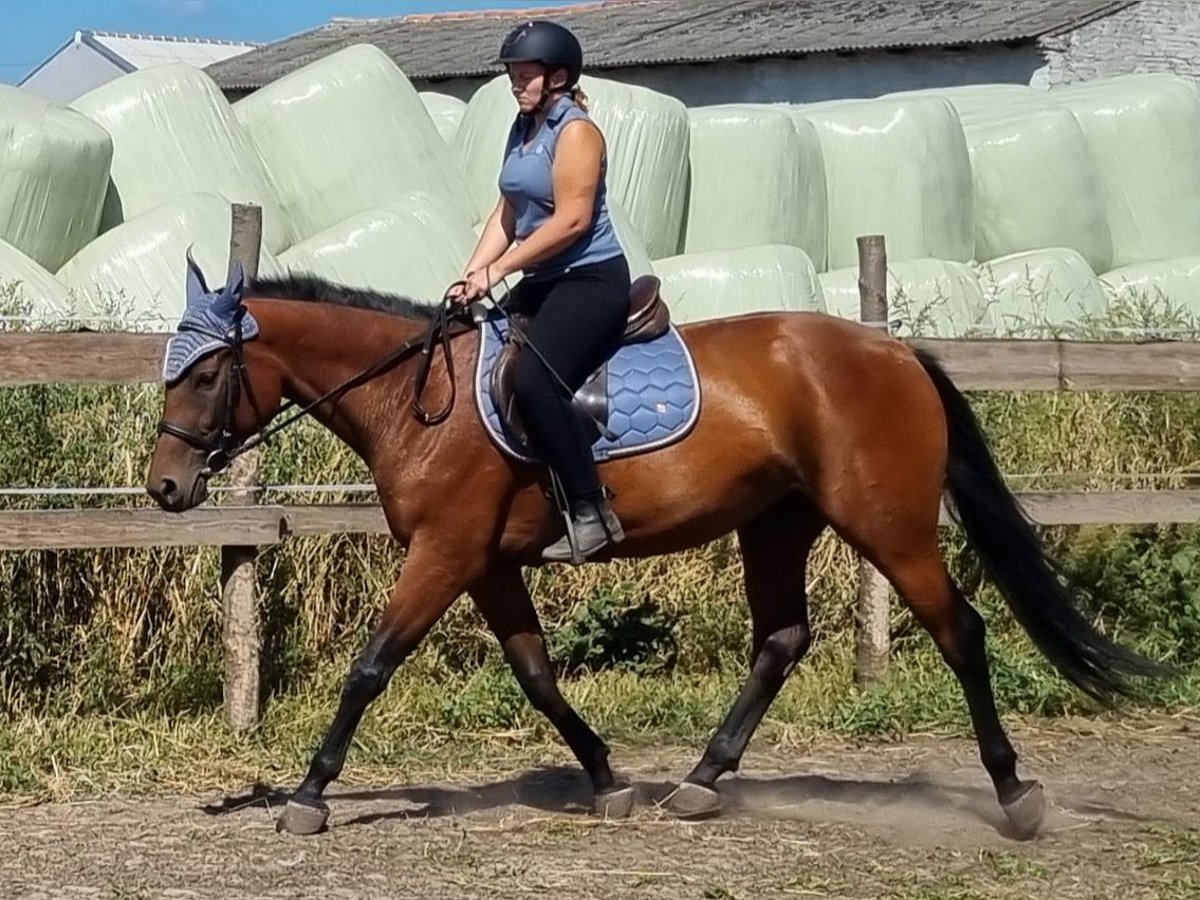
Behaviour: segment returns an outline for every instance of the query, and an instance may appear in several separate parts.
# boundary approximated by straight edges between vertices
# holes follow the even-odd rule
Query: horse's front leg
[[[415,540],[381,620],[366,647],[351,666],[335,717],[301,784],[292,796],[277,823],[277,830],[303,835],[318,833],[324,828],[329,816],[329,809],[323,799],[326,788],[342,771],[350,741],[368,705],[383,692],[394,672],[471,581],[472,574],[469,554],[453,560],[446,557],[444,546],[451,542],[427,540],[419,544]]]

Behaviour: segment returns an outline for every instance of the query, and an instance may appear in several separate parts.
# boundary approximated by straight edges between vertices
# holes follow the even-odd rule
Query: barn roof
[[[431,79],[490,75],[501,70],[490,63],[506,30],[530,18],[552,18],[575,30],[585,45],[589,69],[757,58],[840,51],[911,48],[1026,41],[1070,30],[1140,2],[1135,0],[905,0],[601,0],[592,3],[517,11],[430,14],[371,19],[335,19],[325,25],[208,67],[207,71],[223,89],[255,89],[328,54],[357,43],[372,43],[391,56],[410,78]]]
[[[199,67],[203,67],[251,50],[261,45],[249,42],[216,40],[134,34],[104,31],[83,31],[79,33],[79,40],[107,50],[135,69],[142,69],[169,63],[184,63]]]

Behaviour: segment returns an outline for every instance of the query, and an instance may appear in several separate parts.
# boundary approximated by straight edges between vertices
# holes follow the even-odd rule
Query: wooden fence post
[[[223,546],[221,550],[224,668],[224,703],[227,720],[235,730],[249,729],[259,721],[260,673],[259,669],[260,639],[257,584],[255,570],[256,546]],[[262,237],[262,208],[256,205],[233,204],[229,259],[241,262],[247,279],[257,276]],[[230,504],[248,507],[259,502],[257,488],[259,452],[255,450],[236,458],[229,468]]]
[[[865,560],[860,560],[860,582],[856,616],[856,680],[861,686],[877,682],[886,676],[889,663],[890,590],[888,581]],[[875,327],[888,328],[887,290],[887,264],[885,240],[882,235],[858,237],[860,308],[861,320]]]

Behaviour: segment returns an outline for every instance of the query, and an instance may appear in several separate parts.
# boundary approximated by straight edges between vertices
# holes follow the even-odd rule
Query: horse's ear
[[[187,306],[193,306],[203,302],[209,293],[207,285],[202,272],[192,256],[190,244],[186,252],[187,266],[185,296]]]
[[[230,264],[229,273],[226,285],[220,291],[216,299],[216,303],[219,307],[222,314],[232,317],[242,305],[245,282],[244,270],[240,261],[234,260]]]
[[[230,262],[228,275],[226,281],[226,285],[223,292],[234,299],[240,304],[244,290],[245,284],[245,275],[243,265],[239,260],[234,259]]]

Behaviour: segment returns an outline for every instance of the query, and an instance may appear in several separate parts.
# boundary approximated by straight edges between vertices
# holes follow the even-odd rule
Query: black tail
[[[988,577],[995,583],[1014,615],[1044,655],[1062,675],[1092,697],[1109,704],[1117,696],[1134,693],[1128,676],[1164,675],[1170,670],[1118,645],[1097,631],[1075,606],[1066,577],[1048,556],[1039,536],[1003,480],[969,403],[934,358],[917,350],[918,357],[941,397],[948,423],[949,439],[948,484],[953,506],[952,512],[980,557]]]

